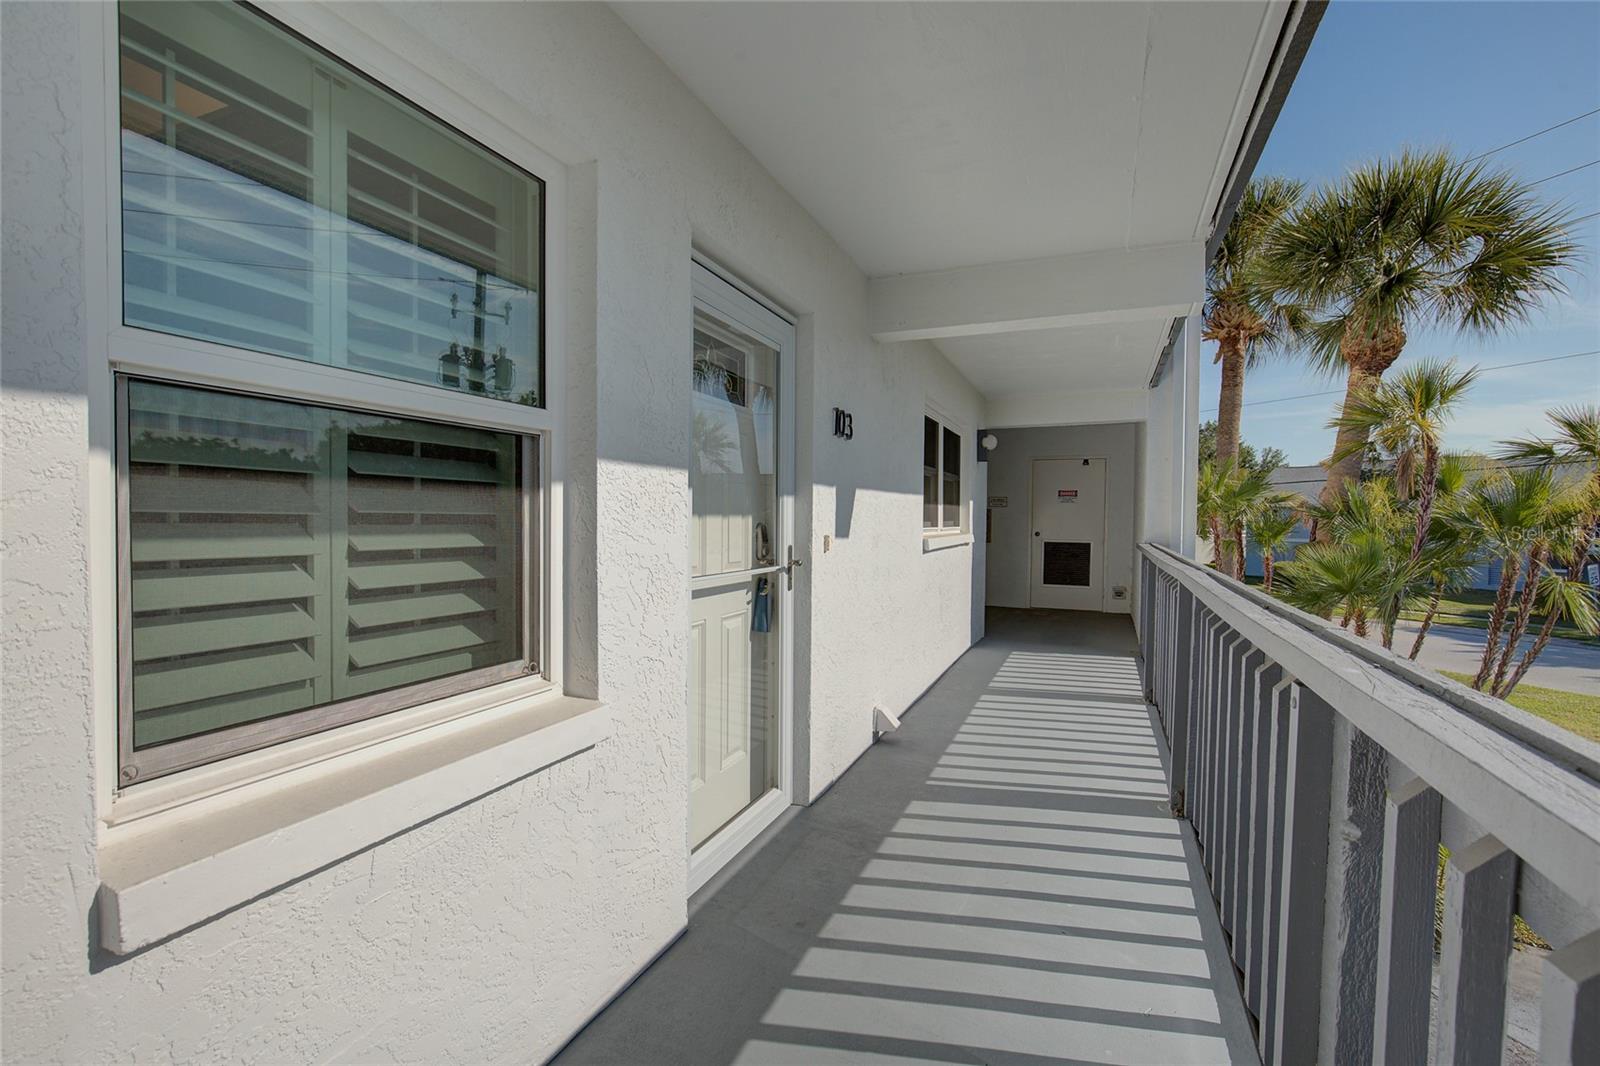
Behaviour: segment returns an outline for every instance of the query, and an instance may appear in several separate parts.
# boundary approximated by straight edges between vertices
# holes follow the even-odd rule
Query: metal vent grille
[[[1091,586],[1091,544],[1087,542],[1045,542],[1043,546],[1043,583],[1047,585],[1086,587]]]

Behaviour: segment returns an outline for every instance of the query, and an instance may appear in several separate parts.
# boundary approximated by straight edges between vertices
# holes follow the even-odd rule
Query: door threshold
[[[698,848],[690,854],[688,868],[688,893],[691,897],[780,816],[790,805],[788,796],[781,790],[773,789],[746,809]]]

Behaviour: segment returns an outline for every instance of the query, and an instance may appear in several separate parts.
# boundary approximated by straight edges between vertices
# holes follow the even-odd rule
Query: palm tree
[[[1240,428],[1244,374],[1268,348],[1286,343],[1301,315],[1290,305],[1273,305],[1269,295],[1256,284],[1261,252],[1273,227],[1297,204],[1304,192],[1304,183],[1279,176],[1252,179],[1207,269],[1203,339],[1217,341],[1216,361],[1222,366],[1216,429],[1216,463],[1221,467],[1240,462]],[[1224,549],[1223,558],[1232,553]]]
[[[1374,537],[1358,537],[1333,543],[1303,545],[1293,559],[1278,568],[1283,581],[1278,595],[1293,605],[1325,618],[1339,613],[1341,628],[1353,628],[1356,636],[1367,636],[1369,619],[1386,591],[1384,546]]]
[[[1213,549],[1213,567],[1239,580],[1243,580],[1245,529],[1264,509],[1287,506],[1293,495],[1274,490],[1267,471],[1208,462],[1202,465],[1197,482],[1197,521],[1208,529]],[[1230,547],[1226,553],[1219,549],[1224,543]]]
[[[1453,361],[1426,360],[1404,369],[1395,380],[1373,382],[1346,400],[1342,414],[1331,420],[1329,426],[1352,438],[1347,445],[1362,450],[1370,436],[1384,455],[1392,460],[1397,498],[1405,502],[1415,493],[1414,531],[1408,555],[1413,562],[1420,557],[1429,534],[1439,470],[1443,426],[1453,409],[1464,397],[1478,375],[1477,367],[1458,369]],[[1334,461],[1345,458],[1336,447]]]
[[[1567,213],[1539,203],[1530,187],[1481,163],[1460,160],[1446,150],[1408,152],[1361,166],[1310,197],[1272,229],[1261,258],[1262,282],[1283,298],[1303,303],[1317,318],[1298,333],[1314,366],[1331,374],[1346,372],[1345,415],[1352,414],[1352,402],[1378,381],[1403,352],[1409,330],[1428,325],[1452,326],[1482,334],[1525,320],[1546,295],[1564,291],[1563,272],[1574,263],[1579,248],[1567,233]],[[1360,473],[1362,430],[1354,423],[1340,427],[1321,501],[1329,506]]]
[[[1284,506],[1270,506],[1262,509],[1248,524],[1248,533],[1261,550],[1263,562],[1263,589],[1269,593],[1273,590],[1275,571],[1275,553],[1284,549],[1290,536],[1300,521],[1300,516],[1294,509]]]
[[[1588,405],[1559,407],[1547,412],[1545,417],[1556,426],[1558,433],[1551,439],[1535,438],[1502,442],[1502,458],[1513,460],[1531,460],[1543,466],[1571,465],[1587,469],[1589,485],[1600,495],[1600,407]],[[1584,516],[1583,522],[1587,535],[1575,554],[1568,576],[1574,579],[1581,577],[1582,570],[1594,541],[1594,529],[1600,522],[1600,508]]]
[[[1549,468],[1510,469],[1504,476],[1475,485],[1464,502],[1463,518],[1479,527],[1488,550],[1501,560],[1502,570],[1488,624],[1485,644],[1472,687],[1482,690],[1494,678],[1490,691],[1499,686],[1529,621],[1537,590],[1548,557],[1573,550],[1579,533],[1578,518],[1590,502],[1589,493],[1562,492]],[[1514,616],[1510,610],[1519,577],[1523,586]]]
[[[1595,591],[1586,583],[1554,572],[1547,572],[1540,581],[1538,600],[1545,619],[1534,642],[1524,654],[1511,675],[1493,693],[1501,699],[1507,698],[1520,682],[1548,643],[1557,622],[1565,618],[1582,632],[1591,635],[1600,632],[1600,612],[1597,608]]]
[[[1379,623],[1383,648],[1392,648],[1395,627],[1402,612],[1421,603],[1430,586],[1436,559],[1430,550],[1414,560],[1409,553],[1413,525],[1409,513],[1399,505],[1389,480],[1377,480],[1361,483],[1330,509],[1315,504],[1306,508],[1338,544],[1350,547],[1347,553],[1330,552],[1325,558],[1342,567],[1354,568],[1359,561],[1363,582],[1362,620],[1376,619]],[[1295,562],[1308,550],[1302,547]]]
[[[1207,270],[1203,338],[1218,342],[1216,358],[1222,372],[1217,423],[1216,459],[1219,464],[1237,462],[1244,373],[1267,348],[1288,339],[1295,316],[1289,308],[1272,306],[1254,281],[1260,267],[1260,256],[1273,227],[1297,204],[1304,192],[1304,183],[1281,177],[1265,177],[1251,180]]]
[[[1416,660],[1437,614],[1444,594],[1448,589],[1464,586],[1483,550],[1484,538],[1478,526],[1463,516],[1462,503],[1466,489],[1474,479],[1484,476],[1485,461],[1481,457],[1458,454],[1447,454],[1440,457],[1434,483],[1434,507],[1426,539],[1433,586],[1408,658]]]
[[[1227,480],[1232,470],[1231,466],[1220,466],[1213,461],[1201,464],[1196,483],[1197,511],[1197,526],[1207,529],[1212,551],[1212,567],[1222,570],[1222,518],[1223,496]]]
[[[1541,529],[1527,560],[1524,583],[1516,615],[1512,620],[1490,684],[1490,691],[1501,696],[1507,684],[1507,674],[1518,646],[1532,621],[1539,591],[1547,587],[1549,577],[1557,576],[1559,567],[1571,568],[1573,559],[1588,548],[1589,534],[1586,518],[1600,508],[1600,493],[1588,482],[1575,487],[1563,488],[1557,483]],[[1561,609],[1565,609],[1567,601],[1564,595],[1553,601]],[[1547,624],[1553,629],[1554,622],[1547,617]],[[1575,586],[1576,580],[1568,579]]]

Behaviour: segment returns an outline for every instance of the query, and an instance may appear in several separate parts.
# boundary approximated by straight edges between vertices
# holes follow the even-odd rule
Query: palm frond
[[[1340,370],[1340,342],[1348,351],[1426,324],[1453,327],[1473,332],[1492,332],[1523,321],[1546,295],[1565,291],[1566,275],[1579,259],[1569,212],[1541,203],[1532,188],[1506,170],[1458,159],[1449,150],[1408,150],[1355,167],[1338,180],[1306,196],[1267,234],[1254,272],[1255,284],[1302,309],[1307,323],[1294,333],[1293,345],[1317,370]]]

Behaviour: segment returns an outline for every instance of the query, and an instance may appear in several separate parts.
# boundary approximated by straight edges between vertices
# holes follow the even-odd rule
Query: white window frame
[[[968,504],[971,471],[966,469],[961,472],[961,498],[958,504],[958,521],[953,525],[944,524],[944,479],[945,431],[954,432],[958,438],[959,455],[964,469],[971,466],[966,462],[970,432],[964,424],[930,402],[924,410],[924,419],[932,419],[939,428],[935,473],[935,513],[938,523],[929,527],[924,520],[922,533],[925,540],[964,537],[970,533],[970,508]],[[923,422],[919,422],[919,441],[925,428]],[[925,506],[925,498],[920,505]]]
[[[90,561],[92,666],[95,692],[97,809],[104,824],[112,826],[182,805],[518,700],[561,698],[563,690],[565,607],[563,486],[565,479],[565,167],[560,161],[403,54],[349,21],[330,4],[267,0],[252,5],[393,93],[543,180],[543,408],[539,408],[122,325],[119,24],[117,4],[83,5],[85,283],[88,368],[89,499],[86,503]],[[525,532],[526,547],[536,555],[526,588],[527,622],[535,630],[538,673],[331,728],[145,782],[122,783],[119,740],[119,592],[116,379],[124,375],[447,422],[529,436],[539,450],[536,514]],[[365,12],[366,21],[390,16]]]

